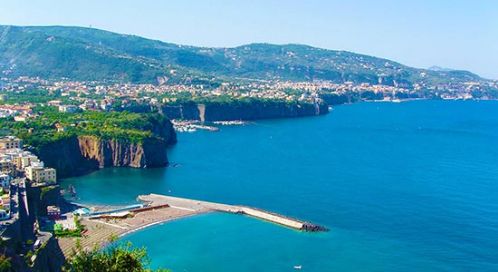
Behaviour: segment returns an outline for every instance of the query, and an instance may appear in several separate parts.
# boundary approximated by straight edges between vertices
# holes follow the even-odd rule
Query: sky
[[[414,67],[425,68],[435,65],[448,68],[469,70],[487,78],[498,79],[498,0],[360,0],[245,0],[70,0],[0,0],[0,25],[55,25],[88,26],[126,34],[132,34],[174,43],[201,46],[230,47],[256,42],[283,44],[290,43],[306,44],[328,49],[344,50],[386,58]]]

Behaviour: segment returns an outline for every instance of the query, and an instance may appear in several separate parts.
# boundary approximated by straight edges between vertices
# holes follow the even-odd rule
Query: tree
[[[125,244],[113,245],[106,249],[100,251],[98,248],[88,251],[78,248],[75,252],[73,257],[69,259],[63,270],[69,272],[99,272],[103,271],[110,272],[119,272],[123,271],[134,272],[148,272],[152,271],[146,268],[148,264],[147,254],[145,248],[134,248],[130,243]],[[158,270],[163,272],[168,270]]]

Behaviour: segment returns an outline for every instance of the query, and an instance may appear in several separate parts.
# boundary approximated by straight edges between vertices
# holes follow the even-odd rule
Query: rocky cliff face
[[[172,126],[168,120],[166,124],[158,124],[153,130],[154,137],[147,138],[140,142],[136,143],[120,139],[101,139],[95,136],[76,136],[57,141],[40,147],[37,152],[41,159],[45,162],[46,166],[56,168],[58,177],[60,178],[83,175],[104,167],[131,167],[138,168],[167,166],[168,162],[166,150],[169,145],[176,143],[176,135]]]
[[[82,156],[88,160],[92,160],[96,162],[100,168],[112,166],[126,166],[139,168],[144,167],[165,166],[167,163],[166,151],[167,143],[161,140],[150,140],[146,143],[128,143],[115,140],[100,140],[93,136],[80,136],[78,138],[79,148]],[[151,150],[162,150],[165,152],[157,152],[162,155],[157,157],[153,160],[149,159],[145,151],[145,145],[152,145]]]
[[[141,143],[133,143],[117,140],[108,140],[100,139],[94,136],[81,136],[70,138],[46,145],[40,149],[39,155],[46,165],[57,169],[58,177],[62,178],[73,176],[83,175],[104,167],[133,167],[138,168],[167,166],[168,161],[166,150],[170,142],[163,139],[155,138],[146,139]]]
[[[246,103],[233,105],[221,103],[211,103],[205,105],[204,115],[202,116],[205,121],[215,121],[238,120],[252,120],[278,118],[287,118],[319,115],[328,113],[328,108],[326,104],[296,103],[277,102],[275,103],[255,102],[253,103]]]
[[[198,104],[191,102],[173,106],[166,105],[162,107],[162,111],[168,118],[175,119],[181,119],[207,121],[249,120],[276,118],[284,118],[319,115],[328,113],[328,106],[324,103],[315,104],[307,103],[289,103],[278,101],[270,102],[255,101],[246,103],[220,103],[214,102],[202,104]]]

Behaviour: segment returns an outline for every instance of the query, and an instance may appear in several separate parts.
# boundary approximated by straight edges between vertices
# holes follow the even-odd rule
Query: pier
[[[199,213],[214,211],[245,215],[294,229],[304,231],[328,231],[325,227],[317,225],[275,213],[255,208],[244,206],[230,205],[204,201],[154,194],[147,195],[142,195],[137,198],[146,203],[150,203],[152,206],[168,204],[170,207],[175,208],[187,209]]]
[[[112,236],[122,236],[154,225],[181,218],[212,212],[221,212],[244,215],[269,222],[300,231],[318,232],[328,230],[324,227],[275,213],[251,207],[225,204],[169,196],[154,194],[137,196],[142,204],[110,209],[105,211],[100,210],[86,214],[81,217],[81,222],[85,227],[85,231],[79,242],[82,247],[90,249],[96,245],[99,246],[105,245],[107,240]],[[70,255],[76,244],[77,239],[68,237],[66,238],[58,238],[59,245],[66,257]],[[72,217],[72,212],[63,216]]]

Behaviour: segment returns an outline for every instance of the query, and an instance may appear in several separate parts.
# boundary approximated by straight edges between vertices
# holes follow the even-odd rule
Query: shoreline
[[[175,218],[165,219],[161,221],[155,222],[142,226],[138,228],[127,231],[122,233],[118,235],[118,238],[124,238],[124,237],[133,233],[141,231],[154,226],[159,225],[165,224],[170,222],[185,219],[190,217],[194,217],[199,215],[213,213],[211,212],[206,212],[204,213],[194,214],[182,216]]]
[[[81,222],[85,227],[86,230],[82,237],[77,238],[69,237],[59,237],[57,240],[64,256],[69,257],[78,242],[85,249],[103,245],[103,241],[108,240],[111,236],[116,236],[121,239],[130,234],[158,225],[194,216],[216,212],[233,214],[234,215],[242,215],[290,229],[306,232],[319,232],[328,231],[327,228],[304,221],[276,213],[246,206],[231,205],[156,194],[150,194],[148,195],[141,195],[137,197],[145,206],[140,208],[132,207],[123,207],[117,210],[99,211],[98,214],[88,213],[81,217]],[[70,211],[66,216],[72,216]]]
[[[158,219],[156,219],[152,222],[134,222],[138,225],[132,226],[125,226],[129,229],[120,229],[114,228],[113,233],[116,233],[119,238],[121,238],[138,231],[141,231],[153,226],[167,223],[176,220],[181,220],[181,219],[200,214],[216,211],[217,209],[202,211],[195,210],[190,212],[180,211],[175,208],[176,207],[171,207],[172,209],[177,211],[179,213],[169,216],[171,217],[161,217]],[[406,99],[401,102],[410,101],[448,101],[446,100],[422,99]],[[87,207],[92,206],[89,204],[74,202],[70,202],[70,204],[77,206]],[[476,102],[485,101],[497,101],[495,100],[473,100],[453,99],[450,101],[472,101]],[[374,103],[383,102],[381,103],[389,102],[394,103],[391,101],[361,101],[364,102]],[[229,212],[235,214],[240,212],[240,211]],[[264,220],[264,218],[258,218],[258,216],[252,216],[253,217]],[[108,229],[113,227],[111,226],[107,226]],[[273,222],[272,220],[265,220],[267,221]],[[290,228],[297,229],[296,227],[292,227]],[[231,206],[234,207],[241,207],[239,206]],[[282,216],[283,219],[286,216]],[[279,224],[277,221],[277,224],[281,225],[283,224]],[[94,223],[99,223],[94,221]],[[246,215],[248,214],[242,213]]]

